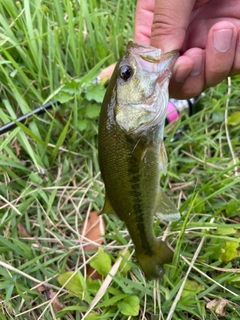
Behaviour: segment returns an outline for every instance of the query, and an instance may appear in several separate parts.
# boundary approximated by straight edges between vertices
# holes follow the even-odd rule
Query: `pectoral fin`
[[[160,169],[163,173],[165,176],[167,172],[167,161],[168,161],[166,152],[163,140],[160,145],[160,149],[159,153],[160,157]]]
[[[165,195],[161,189],[159,191],[158,200],[156,208],[156,214],[158,217],[167,221],[175,221],[179,219],[180,217],[180,213],[170,199]]]
[[[143,160],[144,162],[144,158],[146,154],[146,153],[153,145],[152,141],[151,141],[147,144],[143,143],[140,138],[135,145],[132,151],[132,157],[133,157],[137,160],[137,164],[140,165]]]
[[[104,206],[100,214],[115,214],[115,212],[111,205],[107,195],[105,197],[105,201]]]

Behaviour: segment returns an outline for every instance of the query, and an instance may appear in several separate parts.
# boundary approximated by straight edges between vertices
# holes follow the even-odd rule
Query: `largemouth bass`
[[[178,55],[176,51],[164,54],[159,49],[130,42],[128,45],[126,54],[118,61],[108,87],[102,106],[99,122],[99,162],[106,193],[104,207],[101,213],[115,213],[120,219],[124,221],[135,246],[136,257],[147,278],[152,279],[160,277],[163,271],[162,264],[171,262],[173,254],[166,244],[155,236],[153,228],[153,218],[155,213],[166,220],[171,221],[178,219],[180,214],[174,205],[162,191],[160,187],[160,172],[167,173],[167,158],[163,140],[164,126],[168,101],[168,86],[172,67]]]

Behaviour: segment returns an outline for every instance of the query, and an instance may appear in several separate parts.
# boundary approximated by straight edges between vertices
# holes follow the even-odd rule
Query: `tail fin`
[[[136,252],[136,254],[138,261],[144,272],[147,279],[150,280],[154,279],[161,278],[164,271],[163,266],[163,264],[172,262],[173,254],[173,253],[164,241],[157,240],[154,246],[153,250],[153,254],[149,255],[146,253],[140,253],[140,254]]]

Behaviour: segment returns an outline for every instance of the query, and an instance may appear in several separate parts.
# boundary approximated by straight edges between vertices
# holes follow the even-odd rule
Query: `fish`
[[[100,170],[105,187],[105,202],[101,213],[114,214],[125,223],[135,248],[135,255],[147,279],[156,279],[161,278],[164,271],[163,264],[172,262],[173,253],[166,243],[157,238],[154,232],[153,225],[155,215],[167,221],[174,221],[179,219],[180,215],[176,207],[160,188],[160,176],[161,172],[166,176],[167,168],[167,156],[164,144],[164,127],[168,102],[168,88],[173,66],[178,56],[178,52],[174,51],[163,54],[161,50],[150,46],[146,46],[135,42],[129,42],[125,54],[117,63],[106,92],[102,105],[99,118],[98,143],[98,153]]]

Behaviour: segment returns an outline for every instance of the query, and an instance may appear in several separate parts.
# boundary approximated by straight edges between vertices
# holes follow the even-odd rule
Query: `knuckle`
[[[182,46],[184,41],[185,29],[176,23],[174,16],[167,12],[165,13],[160,15],[156,15],[154,18],[152,26],[151,35],[154,44],[159,42],[163,43],[164,46],[171,47],[171,42],[175,48],[172,49],[176,49],[180,50]]]

